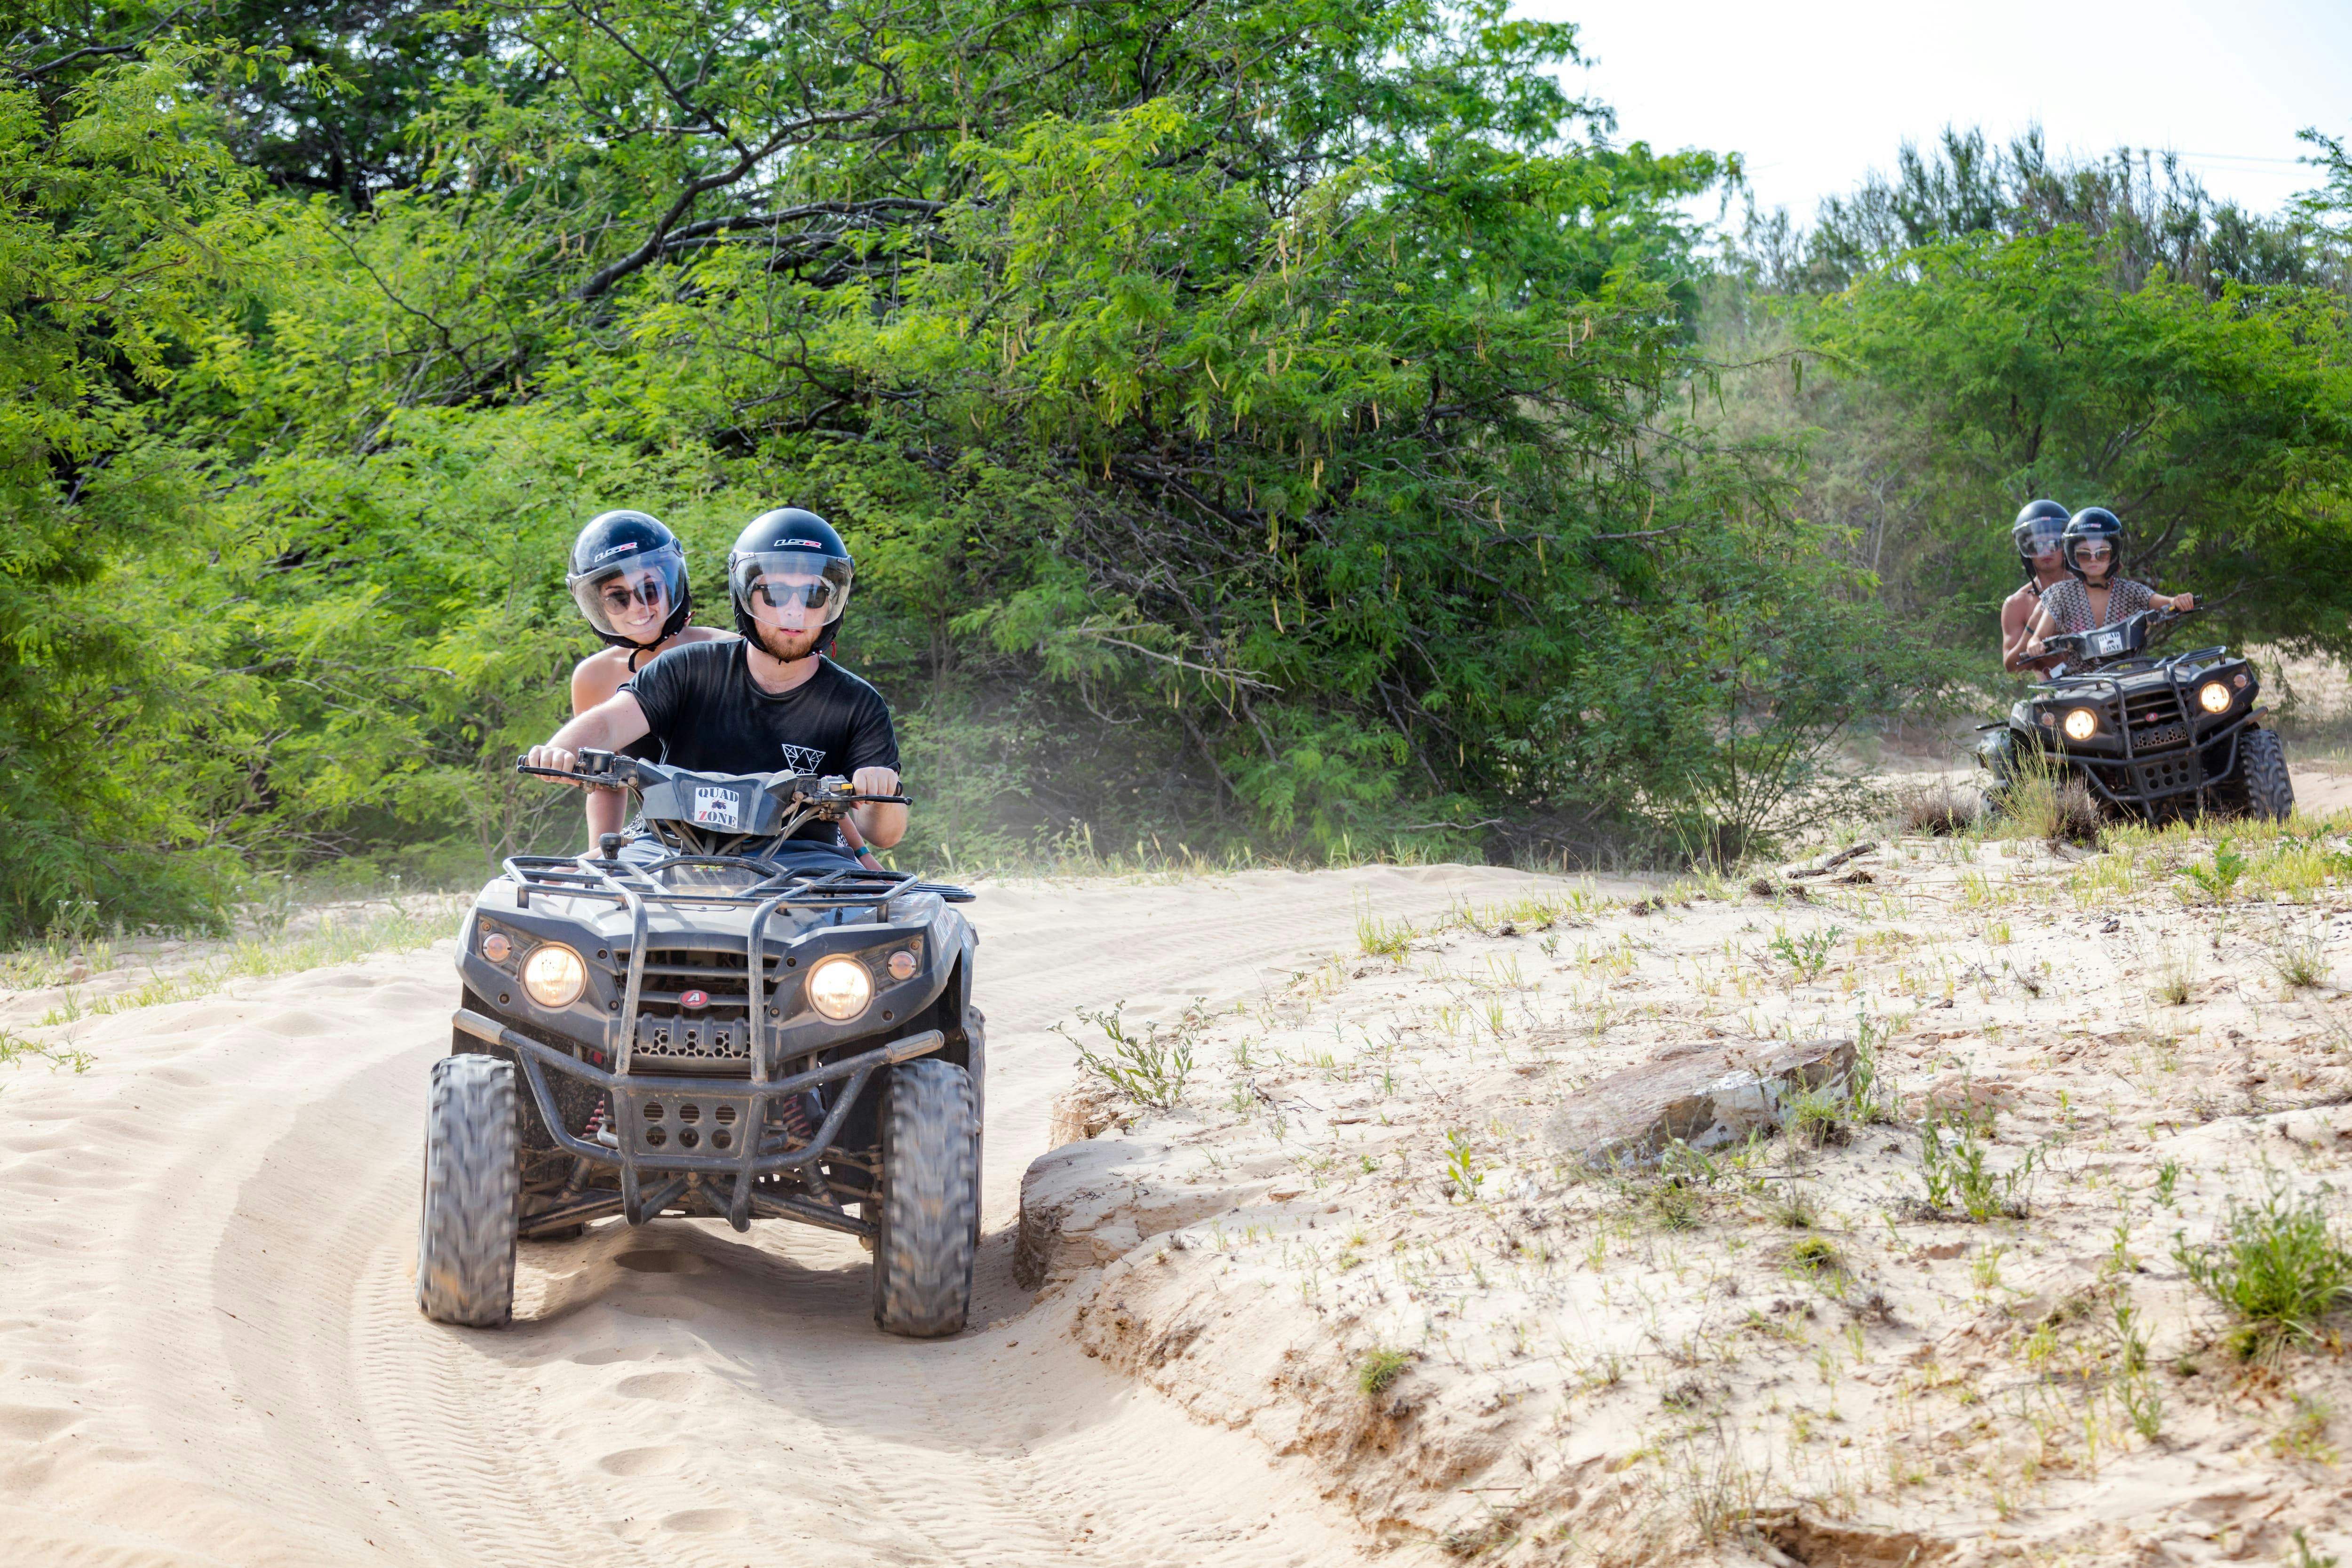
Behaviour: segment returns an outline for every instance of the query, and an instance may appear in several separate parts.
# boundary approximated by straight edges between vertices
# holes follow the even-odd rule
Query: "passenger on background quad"
[[[643,668],[606,701],[578,715],[528,755],[531,765],[570,771],[582,749],[619,750],[649,734],[661,743],[664,763],[687,769],[736,774],[784,772],[848,776],[857,794],[896,795],[898,759],[889,710],[875,689],[826,658],[854,579],[854,563],[838,535],[821,517],[788,507],[763,514],[745,528],[728,556],[728,574],[739,638],[683,646]],[[862,840],[886,849],[900,840],[908,824],[905,805],[868,803],[853,807],[849,821]],[[833,825],[811,822],[793,836],[812,848],[850,854]]]
[[[2059,634],[2080,634],[2108,626],[2151,607],[2186,611],[2194,608],[2194,595],[2163,595],[2135,581],[2116,577],[2123,525],[2112,511],[2096,507],[2084,509],[2071,518],[2062,540],[2065,565],[2073,576],[2043,593],[2024,652],[2030,658],[2042,656],[2046,637]]]
[[[676,647],[700,642],[731,640],[734,634],[691,625],[691,593],[682,545],[661,521],[642,511],[622,510],[604,512],[585,524],[572,548],[566,584],[585,619],[608,647],[577,664],[571,679],[572,710],[575,716],[606,702],[642,665]],[[626,795],[616,788],[587,791],[586,817],[592,840],[621,828],[625,813]],[[630,755],[658,762],[659,744],[647,737],[623,749]]]
[[[2055,658],[2028,658],[2024,652],[2034,614],[2045,591],[2068,578],[2063,557],[2062,538],[2070,518],[2065,507],[2052,500],[2034,500],[2020,510],[2011,528],[2012,540],[2027,575],[2027,582],[2005,600],[2000,612],[2004,668],[2011,671],[2047,668]]]

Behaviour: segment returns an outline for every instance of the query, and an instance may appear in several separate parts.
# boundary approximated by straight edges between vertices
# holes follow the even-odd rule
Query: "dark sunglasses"
[[[830,603],[835,590],[832,582],[821,579],[808,582],[761,581],[753,590],[754,597],[768,607],[782,608],[797,604],[812,609],[824,607]]]
[[[2114,552],[2111,547],[2103,544],[2094,545],[2079,545],[2075,552],[2077,559],[2095,561],[2110,559]]]
[[[664,584],[656,578],[649,578],[634,589],[625,583],[616,583],[606,585],[600,590],[601,600],[608,610],[617,613],[626,611],[633,602],[640,603],[648,608],[657,607],[666,602],[667,593]]]

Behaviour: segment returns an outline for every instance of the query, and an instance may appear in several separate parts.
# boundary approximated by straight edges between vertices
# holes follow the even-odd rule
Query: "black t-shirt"
[[[888,706],[872,686],[822,657],[816,675],[781,696],[763,690],[751,679],[747,641],[730,639],[678,647],[646,666],[620,689],[635,695],[668,765],[705,772],[735,774],[790,772],[846,776],[866,766],[898,767],[898,756]],[[836,828],[812,822],[793,837],[837,842]]]

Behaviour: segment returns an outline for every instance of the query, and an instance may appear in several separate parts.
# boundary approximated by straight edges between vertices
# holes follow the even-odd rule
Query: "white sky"
[[[1604,6],[1589,0],[1518,0],[1517,15],[1577,23],[1589,68],[1566,84],[1615,107],[1618,141],[1741,153],[1760,208],[1782,205],[1809,224],[1820,196],[1849,191],[1871,167],[1891,172],[1900,142],[1931,142],[1945,125],[1979,125],[1998,142],[2038,121],[2052,150],[2099,154],[2122,144],[2174,151],[2215,196],[2266,212],[2319,180],[2297,160],[2296,130],[2312,124],[2335,136],[2352,134],[2352,0],[1959,0],[1939,5],[1865,0],[1700,0]]]

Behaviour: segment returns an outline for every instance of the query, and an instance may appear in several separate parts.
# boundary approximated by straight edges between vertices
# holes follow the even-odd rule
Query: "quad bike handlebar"
[[[2070,661],[2085,658],[2110,660],[2130,658],[2143,651],[2156,637],[2184,619],[2202,613],[2201,605],[2184,610],[2166,608],[2144,610],[2117,622],[2084,633],[2059,633],[2042,640],[2043,653],[2063,656]]]
[[[727,775],[756,781],[769,793],[817,820],[836,821],[850,808],[862,804],[914,805],[912,797],[901,794],[879,795],[856,792],[850,781],[840,776],[806,773]],[[664,783],[687,772],[604,751],[585,750],[579,753],[583,766],[576,770],[550,769],[532,765],[524,758],[517,759],[515,772],[577,784],[608,788]]]

